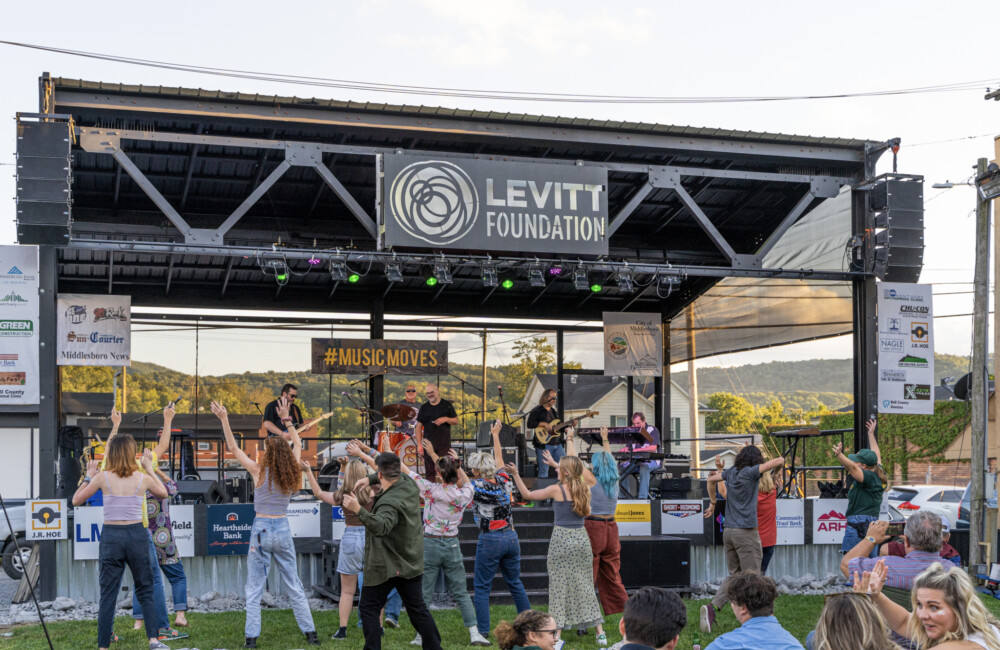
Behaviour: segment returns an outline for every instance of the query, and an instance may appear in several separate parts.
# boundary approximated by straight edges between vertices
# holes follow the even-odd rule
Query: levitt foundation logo
[[[434,160],[413,163],[404,168],[394,179],[390,192],[393,213],[400,226],[410,235],[434,245],[444,245],[460,240],[469,233],[474,226],[479,212],[479,197],[472,180],[466,172],[450,162]]]

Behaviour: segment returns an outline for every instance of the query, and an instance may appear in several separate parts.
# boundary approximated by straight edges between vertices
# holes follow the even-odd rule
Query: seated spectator
[[[735,650],[745,648],[752,648],[762,650],[802,650],[802,646],[789,632],[785,630],[773,615],[775,601],[777,597],[777,588],[773,579],[751,572],[742,572],[728,577],[727,594],[731,609],[742,626],[718,637],[708,646],[707,650]]]
[[[888,556],[884,558],[888,572],[886,586],[908,590],[912,588],[914,578],[934,563],[939,562],[942,545],[942,525],[940,515],[927,511],[921,511],[912,515],[906,522],[903,539],[905,553],[903,557]],[[850,582],[853,575],[872,570],[879,558],[868,557],[872,550],[888,539],[885,532],[889,522],[881,520],[870,524],[865,538],[847,553],[841,561],[841,571]]]
[[[879,611],[867,596],[848,592],[828,596],[825,603],[816,628],[807,638],[806,646],[807,650],[898,650],[898,646],[890,639],[886,623]]]
[[[939,650],[963,650],[980,647],[992,650],[1000,650],[1000,624],[988,611],[978,595],[972,581],[961,568],[938,561],[914,579],[911,595],[912,613],[882,594],[882,588],[887,579],[889,558],[879,558],[872,571],[855,577],[855,592],[871,595],[871,599],[893,631],[911,641],[919,648],[935,648]]]
[[[942,559],[946,559],[957,566],[961,566],[961,558],[959,552],[954,547],[949,544],[950,538],[950,525],[948,519],[942,515],[942,546],[939,554]],[[889,556],[904,557],[906,553],[903,540],[894,540],[882,545],[879,551],[880,556]]]
[[[493,632],[501,650],[556,650],[560,645],[561,630],[557,626],[554,618],[544,612],[529,609],[519,613],[513,622],[501,621]]]
[[[619,623],[619,628],[624,640],[615,646],[615,650],[673,650],[677,645],[680,633],[686,625],[687,619],[686,608],[681,598],[675,593],[662,588],[644,587],[633,594],[626,602],[623,615]]]

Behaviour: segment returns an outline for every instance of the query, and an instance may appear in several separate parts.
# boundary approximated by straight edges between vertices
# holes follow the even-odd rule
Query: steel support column
[[[661,452],[666,453],[672,453],[672,439],[675,432],[672,431],[672,418],[671,407],[672,385],[670,380],[671,364],[670,335],[670,320],[666,318],[663,322],[663,364],[659,387],[656,394],[659,401],[656,414],[657,422],[656,426],[661,433]]]
[[[56,461],[57,435],[60,427],[59,398],[59,370],[56,353],[56,329],[57,319],[56,300],[58,288],[58,258],[56,246],[39,245],[39,361],[40,395],[38,419],[39,444],[38,467],[38,493],[32,496],[43,498],[54,498],[56,494],[56,480],[58,472]],[[55,542],[40,542],[38,593],[39,600],[50,601],[56,597],[55,554]]]
[[[564,402],[564,391],[563,387],[564,383],[564,333],[562,329],[556,330],[556,369],[557,381],[556,385],[557,395],[557,405],[565,418],[566,406]]]
[[[370,340],[384,339],[385,304],[382,296],[378,296],[373,301],[371,311]],[[380,374],[371,378],[368,383],[369,402],[368,406],[372,409],[379,410],[382,408],[384,400],[384,376]]]
[[[878,387],[877,372],[878,329],[876,307],[876,282],[874,276],[852,279],[854,394],[854,428],[855,432],[854,449],[868,447],[867,438],[863,435],[865,422],[871,414],[877,413],[877,391]],[[873,232],[867,192],[854,191],[852,197],[852,232],[861,234]],[[873,256],[873,237],[864,236],[862,258],[866,266]]]

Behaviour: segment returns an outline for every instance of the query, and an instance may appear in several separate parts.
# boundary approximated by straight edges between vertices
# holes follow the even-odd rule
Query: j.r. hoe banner
[[[655,313],[634,313],[604,312],[604,375],[644,376],[661,376],[663,363],[663,334],[661,316]]]

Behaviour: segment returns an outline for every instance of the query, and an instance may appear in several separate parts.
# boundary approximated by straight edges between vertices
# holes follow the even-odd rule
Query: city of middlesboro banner
[[[443,375],[448,373],[448,343],[443,341],[370,340],[362,339],[314,338],[312,342],[312,374],[377,374],[381,373],[405,375]]]
[[[637,313],[603,312],[604,330],[604,375],[657,377],[662,375],[663,357],[663,343],[662,316],[657,313]]]

